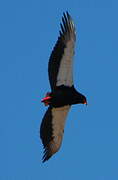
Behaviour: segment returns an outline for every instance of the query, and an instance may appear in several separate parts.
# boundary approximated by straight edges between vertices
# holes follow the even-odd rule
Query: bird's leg
[[[50,92],[49,92],[45,94],[47,95],[40,101],[43,102],[45,106],[48,106],[50,103],[51,95],[50,97]]]

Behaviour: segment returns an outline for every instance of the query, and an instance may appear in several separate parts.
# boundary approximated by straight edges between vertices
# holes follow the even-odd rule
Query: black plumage
[[[61,28],[60,34],[58,38],[58,39],[49,59],[48,70],[49,79],[51,88],[51,92],[46,94],[46,96],[42,101],[45,105],[49,105],[49,106],[45,114],[41,124],[40,131],[40,136],[44,147],[44,151],[43,162],[47,160],[54,154],[58,151],[61,145],[63,137],[65,123],[68,112],[70,109],[71,105],[76,104],[87,104],[87,101],[85,96],[80,93],[74,88],[73,79],[73,61],[74,49],[76,38],[75,27],[71,17],[68,12],[64,13],[63,12],[62,23],[60,24]]]

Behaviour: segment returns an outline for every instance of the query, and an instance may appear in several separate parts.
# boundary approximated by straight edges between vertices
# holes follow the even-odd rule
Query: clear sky
[[[0,180],[76,180],[118,180],[118,17],[117,11],[118,2],[107,0],[54,0],[50,1],[42,0],[23,0],[17,1],[8,1],[0,2],[0,111],[0,166]],[[50,90],[47,71],[48,59],[52,49],[57,39],[59,30],[59,26],[62,14],[67,9],[71,15],[75,23],[77,32],[77,39],[75,52],[74,71],[74,80],[76,88],[86,96],[88,100],[88,106],[82,105],[77,105],[72,107],[67,120],[63,142],[60,151],[47,162],[43,164],[41,161],[43,149],[39,136],[39,129],[41,121],[46,109],[40,101],[43,96]]]

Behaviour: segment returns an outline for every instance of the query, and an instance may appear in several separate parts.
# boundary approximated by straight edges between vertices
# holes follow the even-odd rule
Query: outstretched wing
[[[40,131],[40,135],[42,142],[44,146],[44,151],[43,162],[45,162],[47,160],[54,154],[58,151],[61,145],[64,131],[65,119],[66,121],[67,114],[70,108],[70,106],[68,105],[66,106],[65,106],[57,108],[49,107],[45,114],[41,124]]]
[[[63,15],[62,20],[62,24],[60,24],[61,28],[60,35],[50,57],[49,62],[48,69],[50,85],[51,85],[51,89],[54,90],[56,87],[57,86],[63,85],[71,87],[73,84],[73,61],[74,49],[76,37],[75,31],[75,27],[71,17],[67,11],[66,15],[64,12]]]

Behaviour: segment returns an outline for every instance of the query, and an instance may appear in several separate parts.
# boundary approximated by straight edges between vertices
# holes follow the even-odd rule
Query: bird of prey
[[[74,50],[76,38],[75,26],[71,17],[69,13],[67,12],[63,13],[62,22],[60,25],[61,26],[61,30],[59,31],[59,35],[58,39],[49,59],[48,70],[49,80],[51,88],[51,92],[48,92],[44,98],[43,97],[42,102],[47,106],[49,106],[43,118],[40,129],[40,137],[42,141],[44,148],[44,155],[42,159],[43,162],[47,161],[49,158],[59,150],[62,143],[63,136],[64,132],[64,128],[67,115],[70,109],[71,105],[76,104],[87,104],[87,102],[86,97],[77,91],[74,86],[73,81],[73,60]]]

